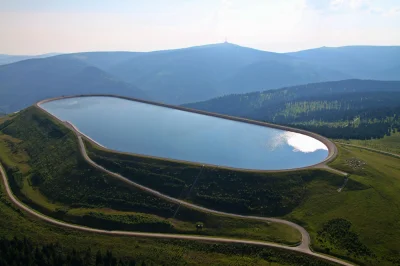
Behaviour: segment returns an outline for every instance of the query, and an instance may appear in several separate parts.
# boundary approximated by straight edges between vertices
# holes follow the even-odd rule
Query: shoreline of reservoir
[[[156,159],[196,165],[205,165],[210,167],[214,167],[238,171],[263,172],[284,172],[311,169],[325,169],[329,168],[326,164],[336,158],[337,154],[337,149],[334,143],[322,136],[315,133],[300,129],[258,121],[237,117],[213,113],[205,111],[192,109],[185,107],[172,105],[145,100],[129,97],[106,94],[90,94],[88,95],[82,95],[64,96],[46,99],[38,102],[35,105],[42,110],[62,123],[67,123],[72,126],[74,130],[78,132],[89,141],[93,143],[101,148],[114,153],[126,154],[129,155]],[[320,141],[328,148],[328,156],[322,161],[316,164],[303,167],[284,169],[270,170],[256,169],[240,168],[225,166],[181,160],[140,154],[129,152],[124,152],[111,149],[105,147],[88,136],[87,136],[77,129],[71,122],[63,121],[45,109],[40,105],[48,102],[73,98],[79,98],[82,97],[110,97],[117,98],[168,108],[214,117],[250,124],[293,132],[308,136]]]

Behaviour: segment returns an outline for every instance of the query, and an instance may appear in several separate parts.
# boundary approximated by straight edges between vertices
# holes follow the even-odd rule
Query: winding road
[[[293,247],[280,244],[267,242],[217,237],[210,237],[191,235],[186,235],[155,233],[134,232],[126,231],[111,231],[98,229],[77,225],[71,224],[48,217],[32,209],[18,200],[13,194],[10,188],[6,174],[0,163],[0,171],[7,195],[16,206],[28,213],[49,223],[67,228],[88,232],[110,235],[145,237],[172,239],[178,239],[204,241],[227,243],[238,243],[277,248],[298,252],[342,265],[349,266],[353,264],[330,256],[313,252],[310,248],[310,237],[308,232],[301,226],[295,223],[283,219],[275,218],[242,215],[218,211],[210,209],[168,196],[157,191],[134,182],[119,174],[108,170],[92,161],[88,155],[82,137],[87,138],[75,126],[68,122],[61,121],[56,117],[40,107],[39,108],[57,120],[63,123],[74,132],[78,140],[81,154],[85,160],[92,166],[126,183],[153,195],[173,203],[178,204],[193,209],[218,215],[237,218],[284,224],[296,229],[301,233],[302,239],[300,245]],[[92,139],[88,138],[89,142]]]

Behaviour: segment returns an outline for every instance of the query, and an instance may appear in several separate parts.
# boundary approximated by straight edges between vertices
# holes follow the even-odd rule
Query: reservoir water
[[[240,122],[138,102],[112,97],[94,97],[80,97],[57,100],[41,104],[42,108],[64,121],[69,121],[85,134],[107,148],[119,151],[172,159],[237,168],[264,170],[277,170],[298,168],[316,164],[324,160],[328,155],[328,149],[325,144],[316,139],[302,134],[256,125]]]

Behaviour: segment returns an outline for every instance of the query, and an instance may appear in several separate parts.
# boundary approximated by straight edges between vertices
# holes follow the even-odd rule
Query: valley
[[[243,224],[240,220],[202,214],[181,205],[178,215],[172,219],[176,207],[159,199],[149,199],[150,195],[137,191],[133,202],[124,191],[133,191],[131,187],[110,179],[106,182],[108,187],[113,183],[116,188],[101,189],[100,181],[93,170],[80,170],[74,173],[70,171],[72,161],[61,159],[64,155],[70,157],[74,146],[75,152],[79,156],[74,134],[57,121],[53,121],[36,108],[31,107],[3,123],[1,127],[2,152],[1,160],[11,181],[10,185],[14,194],[27,204],[48,215],[74,223],[95,224],[101,228],[116,228],[147,231],[146,227],[167,232],[182,234],[195,234],[194,225],[198,222],[203,222],[205,230],[196,234],[211,236],[217,235],[286,243],[297,243],[295,231],[291,233],[290,229],[274,223],[270,217],[272,224],[248,221]],[[362,155],[356,148],[339,146],[339,157],[330,166],[350,173],[350,177],[343,191],[338,194],[337,189],[343,184],[343,177],[320,170],[308,171],[297,173],[267,174],[264,178],[259,174],[255,174],[253,181],[257,187],[284,197],[285,192],[276,190],[290,188],[291,199],[296,190],[293,181],[299,182],[299,201],[294,201],[289,209],[282,208],[289,203],[273,197],[264,202],[260,202],[261,209],[255,209],[250,213],[285,217],[302,225],[310,232],[312,246],[314,250],[368,263],[379,261],[386,264],[394,260],[383,250],[377,250],[368,246],[375,240],[366,241],[362,236],[371,230],[376,232],[377,228],[370,220],[367,232],[362,224],[354,218],[365,209],[359,207],[352,212],[355,217],[341,213],[339,217],[352,224],[349,232],[356,232],[362,237],[352,241],[360,241],[356,249],[336,241],[319,232],[330,232],[329,228],[335,224],[336,213],[340,212],[339,206],[347,208],[362,201],[365,193],[371,193],[370,187],[375,185],[365,181],[367,176],[375,177],[375,167],[380,163],[376,158],[376,153],[364,151],[368,154]],[[199,166],[181,165],[177,163],[109,152],[85,140],[85,145],[89,155],[95,162],[124,176],[131,177],[133,181],[155,189],[155,196],[159,191],[179,199],[178,191],[188,190]],[[207,207],[207,197],[195,199],[206,192],[227,194],[230,186],[233,193],[237,190],[234,184],[246,182],[250,185],[250,173],[245,174],[242,179],[231,171],[223,174],[223,169],[216,169],[202,175],[191,194],[196,196],[184,199]],[[173,193],[166,178],[157,173],[160,166],[165,174],[184,170],[188,179],[175,180],[182,184]],[[66,179],[39,179],[36,177],[55,176],[48,172],[51,164],[58,163],[57,169],[61,169],[60,160],[64,162]],[[363,169],[354,170],[346,166],[348,158],[356,157],[366,162],[367,172]],[[89,183],[83,183],[86,178],[92,179],[90,187],[97,183],[96,195],[103,195],[108,198],[103,200],[98,196],[90,195]],[[223,179],[228,176],[229,185],[222,183],[219,189],[203,186]],[[238,212],[238,208],[229,209],[229,202],[221,206],[221,211]],[[398,159],[394,158],[388,160],[380,155],[387,164],[396,165]],[[47,142],[45,146],[33,139],[41,139],[40,135],[46,136]],[[380,185],[380,192],[392,198],[392,192],[386,190]],[[74,174],[81,191],[67,188],[75,185]],[[219,177],[213,181],[206,179],[210,174]],[[388,171],[385,175],[389,178],[396,173]],[[246,200],[246,194],[239,194],[239,199]],[[147,205],[142,205],[140,198],[146,199]],[[377,201],[377,207],[382,212],[381,202]],[[122,192],[109,194],[108,189]],[[275,209],[264,209],[272,203]],[[65,147],[56,155],[57,147]],[[148,168],[145,174],[136,171]],[[256,231],[248,230],[254,226],[260,229]],[[268,182],[272,182],[273,187],[268,188]],[[216,206],[212,200],[209,206]],[[119,169],[117,165],[126,165]],[[86,173],[83,177],[77,173]],[[250,187],[248,191],[257,191]],[[4,154],[9,149],[12,153]],[[255,202],[250,197],[248,202]],[[311,219],[316,214],[317,220]],[[285,182],[293,184],[288,187]],[[63,144],[55,144],[61,140]],[[347,204],[341,203],[347,199]],[[385,263],[384,258],[390,258]],[[336,207],[332,206],[333,201]]]
[[[208,100],[219,96],[269,90],[296,85],[353,79],[400,80],[398,61],[399,47],[356,47],[322,48],[291,53],[276,53],[249,48],[230,43],[215,44],[163,51],[145,52],[90,52],[63,54],[46,57],[32,58],[0,66],[0,112],[9,113],[28,107],[36,102],[47,98],[70,95],[102,93],[141,98],[169,104],[179,105]],[[358,58],[349,64],[349,53],[353,53]],[[318,60],[314,58],[326,58],[326,60]]]
[[[142,53],[121,52],[66,54],[45,58],[25,60],[0,66],[0,158],[2,169],[1,215],[0,242],[8,243],[11,249],[23,241],[28,249],[61,250],[81,263],[94,264],[95,253],[110,260],[160,265],[166,260],[173,260],[178,265],[204,265],[204,258],[210,254],[209,263],[221,265],[398,265],[399,251],[396,244],[400,236],[397,218],[399,182],[398,149],[400,82],[388,80],[348,79],[356,77],[369,78],[385,65],[376,61],[365,63],[365,69],[354,70],[355,66],[348,63],[341,73],[342,62],[335,61],[338,51],[346,55],[350,48],[330,49],[284,54],[270,53],[226,43],[167,51]],[[307,136],[296,143],[289,137],[283,137],[283,145],[274,146],[277,140],[266,131],[251,133],[250,128],[232,127],[241,123],[276,130],[295,136]],[[296,162],[301,157],[310,156],[318,150],[326,152],[317,159],[300,165],[286,166],[278,163]],[[275,152],[284,147],[287,153],[281,156],[275,153],[267,160],[274,168],[266,167],[265,145]],[[86,115],[72,110],[90,110],[93,106],[92,115],[80,121],[75,118]],[[120,101],[112,104],[94,99],[96,95],[104,100],[116,95]],[[123,103],[133,97],[140,108],[130,109]],[[312,60],[315,56],[328,59],[323,67]],[[261,153],[251,148],[254,143],[264,143]],[[166,115],[148,105],[171,109]],[[312,149],[310,140],[321,142],[320,148]],[[204,133],[202,141],[190,139],[198,133]],[[244,165],[248,162],[264,161],[262,166]],[[169,149],[177,152],[180,144],[182,156],[171,155]],[[193,146],[192,155],[204,157],[190,157],[185,148]],[[186,120],[173,116],[173,112],[188,116]],[[163,148],[155,147],[157,141],[168,145]],[[224,133],[217,137],[218,122]],[[367,50],[352,53],[358,58]],[[44,107],[59,101],[66,104]],[[82,102],[72,95],[85,96]],[[232,161],[228,163],[221,162],[225,157]],[[387,53],[396,49],[382,48]],[[112,146],[113,141],[119,141],[119,146]],[[162,125],[160,129],[148,125]]]

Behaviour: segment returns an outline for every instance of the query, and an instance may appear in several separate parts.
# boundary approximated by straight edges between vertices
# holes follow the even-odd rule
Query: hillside
[[[399,67],[400,55],[400,46],[347,46],[343,47],[324,47],[289,53],[286,54],[298,58],[312,64],[323,66],[333,70],[341,71],[355,78],[386,80],[400,80],[400,73],[398,70],[394,73],[391,72],[393,68]]]
[[[177,205],[127,184],[93,167],[84,160],[80,153],[76,136],[68,129],[52,119],[34,106],[22,111],[9,120],[0,125],[0,161],[5,169],[10,180],[10,185],[15,193],[21,200],[35,209],[58,219],[95,228],[150,232],[159,232],[181,234],[196,234],[216,236],[224,236],[272,241],[290,244],[299,243],[300,235],[298,231],[288,226],[279,224],[268,224],[262,221],[247,221],[210,214],[182,206],[176,216]],[[169,164],[159,160],[152,160],[153,164],[139,169],[136,175],[149,179],[155,176],[171,180],[174,184],[171,191],[180,193],[188,182],[189,187],[193,182],[193,178],[200,170],[200,166],[179,164]],[[167,173],[167,169],[164,175],[159,175],[159,169],[166,167],[176,172],[181,171],[184,182]],[[207,227],[200,232],[196,232],[195,226],[196,222],[201,222]],[[326,176],[342,182],[343,178],[327,173]],[[289,178],[283,178],[279,181],[270,179],[279,184],[286,182]],[[262,234],[253,232],[252,226],[258,227]],[[293,194],[300,189],[289,189]],[[289,176],[293,181],[297,176]],[[208,176],[216,175],[215,171]],[[268,188],[267,183],[262,189]],[[280,198],[275,201],[285,201]],[[273,207],[267,210],[273,212]],[[290,207],[297,204],[293,202]]]
[[[105,93],[146,98],[146,94],[132,85],[118,80],[102,70],[87,64],[79,60],[55,56],[43,59],[32,59],[19,62],[12,64],[0,66],[0,112],[10,113],[26,107],[38,101],[46,98],[67,95],[98,93]]]
[[[54,56],[59,54],[54,53],[50,53],[50,54],[37,55],[33,56],[25,55],[12,55],[0,54],[0,65],[10,64],[24,60],[36,58],[44,58]]]
[[[208,169],[198,180],[189,201],[198,202],[205,206],[242,213],[247,203],[250,208],[245,213],[264,214],[270,210],[302,225],[310,232],[313,250],[348,259],[362,265],[398,265],[398,249],[396,245],[400,236],[396,213],[392,211],[397,207],[399,186],[393,181],[398,179],[398,159],[381,154],[339,145],[339,157],[331,165],[352,175],[341,193],[336,190],[343,184],[343,177],[320,170],[314,170],[283,173],[248,173],[216,168]],[[289,236],[288,231],[273,224],[264,226],[259,222],[216,216],[181,207],[177,218],[171,218],[177,206],[125,184],[89,165],[80,155],[76,137],[71,131],[36,108],[32,107],[12,116],[0,126],[0,159],[7,172],[14,193],[26,204],[47,215],[71,222],[109,230],[135,230],[153,232],[172,232],[176,234],[199,234],[263,239],[276,241]],[[182,186],[187,191],[199,166],[109,152],[86,142],[90,157],[101,165],[142,184],[179,198]],[[293,259],[288,261],[284,251],[273,257],[277,265],[298,265],[298,259],[308,259],[295,253],[289,256]],[[23,233],[8,227],[5,231],[0,229],[0,234],[13,236],[39,234],[27,232],[28,228],[20,227]],[[13,228],[18,224],[30,224],[26,219],[10,217],[11,207],[4,215],[13,222]],[[203,232],[195,232],[193,224],[200,221],[204,222],[205,228]],[[84,243],[107,237],[93,235]],[[351,162],[355,160],[362,162],[362,168]],[[6,208],[0,200],[0,214]],[[35,226],[41,232],[47,228]],[[62,233],[64,229],[51,230]],[[308,261],[303,265],[315,265]],[[2,214],[1,219],[9,226]],[[185,247],[190,250],[193,244]],[[170,244],[175,242],[161,241]],[[220,246],[213,244],[215,249]]]
[[[208,100],[212,98],[235,93],[244,93],[274,89],[308,83],[335,81],[357,78],[389,80],[400,80],[399,63],[400,47],[356,46],[333,48],[326,47],[283,54],[258,50],[229,43],[220,43],[179,49],[149,52],[89,52],[66,54],[40,59],[29,59],[0,67],[0,112],[10,112],[19,110],[32,104],[40,98],[71,94],[100,93],[104,92],[128,96],[133,96],[171,104],[183,104]]]
[[[332,138],[353,138],[360,139],[382,137],[396,129],[400,129],[400,81],[395,81],[346,80],[345,81],[318,83],[288,87],[276,90],[224,96],[207,101],[184,105],[191,108],[230,115],[283,124],[288,124],[311,130]]]
[[[259,61],[246,66],[238,70],[236,74],[222,82],[220,88],[223,94],[242,93],[280,88],[281,87],[316,82],[336,80],[341,80],[349,78],[351,76],[322,67],[318,67],[308,63],[299,60],[281,61],[270,61]]]
[[[268,88],[269,89],[292,84],[317,81],[338,80],[350,77],[345,74],[304,63],[299,60],[286,55],[258,50],[227,43],[223,43],[175,50],[145,53],[116,65],[107,71],[127,82],[135,84],[147,93],[155,100],[175,104],[208,99],[217,96],[237,92],[249,92]]]
[[[85,63],[103,70],[106,71],[110,68],[115,66],[123,62],[134,58],[144,53],[139,52],[130,52],[117,51],[113,52],[86,52],[78,53],[64,54],[59,56],[59,58],[66,59],[72,59],[79,60]]]

